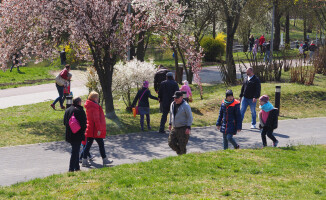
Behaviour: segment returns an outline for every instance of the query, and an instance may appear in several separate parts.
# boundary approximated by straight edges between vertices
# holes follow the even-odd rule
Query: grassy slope
[[[55,111],[50,108],[50,102],[45,102],[32,105],[18,106],[0,110],[0,134],[3,138],[0,141],[0,147],[34,143],[55,141],[64,140],[64,128],[62,120],[64,112],[61,110]],[[314,86],[308,86],[296,84],[284,83],[266,83],[262,84],[262,94],[268,94],[271,98],[271,102],[274,103],[274,94],[276,85],[282,85],[281,104],[281,115],[280,119],[291,119],[313,117],[322,117],[326,116],[326,104],[322,102],[326,101],[326,77],[317,74]],[[194,127],[214,125],[218,116],[219,107],[225,95],[226,87],[222,84],[216,85],[204,86],[204,99],[200,101],[199,93],[195,86],[191,86],[194,93],[194,101],[190,104],[192,108],[194,119]],[[134,118],[131,113],[125,111],[125,104],[117,99],[114,102],[117,114],[120,121],[107,120],[107,128],[110,135],[134,132],[140,132],[139,117]],[[161,116],[159,112],[159,106],[158,101],[150,100],[151,110],[151,126],[154,131],[158,130]],[[228,87],[233,90],[236,97],[239,95],[241,86]],[[244,119],[245,123],[251,121],[250,111],[248,111]],[[284,79],[289,79],[289,73],[283,74]],[[152,95],[156,93],[152,89]]]
[[[206,153],[197,153],[134,164],[127,164],[109,168],[96,169],[88,172],[68,173],[50,176],[44,179],[37,179],[7,187],[0,188],[0,199],[6,199],[10,198],[21,199],[138,199],[265,199],[326,199],[326,184],[325,180],[326,172],[325,146],[300,146],[298,147],[253,149],[239,150],[230,150]]]
[[[42,84],[46,83],[53,82],[54,78],[54,77],[50,72],[50,71],[55,70],[60,70],[60,68],[52,66],[50,66],[50,62],[46,61],[36,64],[32,63],[28,63],[26,66],[20,67],[20,72],[16,72],[18,71],[15,67],[11,73],[10,70],[5,71],[5,72],[0,70],[0,89],[11,88],[19,87],[29,85]]]

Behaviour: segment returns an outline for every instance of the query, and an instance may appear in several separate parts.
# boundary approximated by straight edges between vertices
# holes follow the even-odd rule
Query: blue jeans
[[[75,141],[71,142],[72,149],[71,154],[69,169],[69,171],[76,171],[80,170],[79,161],[79,153],[81,142],[82,141]]]
[[[269,60],[270,56],[270,51],[267,51],[266,49],[264,60],[264,62],[265,62],[269,61],[267,62],[271,61]]]
[[[56,99],[55,100],[53,103],[54,106],[59,100],[61,108],[63,105],[63,98],[64,90],[64,86],[59,86],[57,83],[56,85],[59,95],[60,96]]]
[[[233,135],[231,134],[224,134],[223,132],[223,140],[224,150],[228,149],[228,142],[230,142],[234,147],[236,149],[238,145],[233,138]]]
[[[255,102],[254,104],[253,99],[249,99],[244,97],[242,97],[241,105],[241,109],[240,109],[242,120],[243,120],[245,112],[246,112],[248,106],[250,106],[251,113],[252,117],[252,125],[256,125],[256,103],[258,102]]]
[[[83,153],[83,158],[86,159],[87,157],[88,154],[89,156],[89,151],[91,147],[94,140],[95,139],[95,140],[97,143],[99,147],[100,153],[102,158],[106,158],[106,154],[104,145],[104,141],[103,138],[91,138],[88,137],[87,140],[86,146]]]

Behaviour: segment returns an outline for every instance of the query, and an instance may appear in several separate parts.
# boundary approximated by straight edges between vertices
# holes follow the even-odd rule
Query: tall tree
[[[134,35],[151,27],[156,26],[166,30],[172,27],[176,26],[182,22],[182,18],[178,18],[182,13],[183,9],[179,6],[174,7],[175,9],[171,9],[170,4],[176,5],[177,0],[167,0],[163,2],[156,0],[143,0],[139,1],[147,10],[151,10],[156,14],[145,17],[140,17],[141,11],[136,11],[137,15],[128,14],[127,7],[131,0],[63,0],[58,1],[48,0],[38,1],[40,0],[4,0],[1,5],[0,14],[2,16],[0,20],[0,43],[2,44],[0,48],[1,55],[0,62],[5,66],[9,57],[19,49],[25,55],[36,55],[42,58],[48,58],[56,54],[56,46],[62,43],[63,38],[77,46],[78,51],[77,55],[86,59],[91,60],[98,74],[104,96],[106,113],[107,117],[116,118],[114,108],[112,90],[112,77],[114,66],[119,59],[125,59],[127,48],[133,40]]]
[[[247,2],[247,0],[220,0],[224,13],[224,17],[226,24],[227,28],[226,29],[227,36],[226,53],[227,74],[228,78],[233,85],[236,81],[236,69],[233,56],[233,44],[234,38],[237,28],[238,27],[242,9],[243,9]]]

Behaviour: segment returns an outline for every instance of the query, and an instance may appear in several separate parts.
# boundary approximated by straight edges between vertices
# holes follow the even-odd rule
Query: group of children
[[[235,135],[242,130],[242,119],[240,111],[240,103],[238,100],[234,99],[232,90],[226,90],[226,98],[224,99],[220,108],[219,115],[216,125],[218,130],[223,133],[223,141],[224,149],[228,149],[228,141],[233,145],[235,149],[239,149],[240,147],[233,138],[233,135]],[[278,140],[274,137],[273,133],[274,129],[276,129],[278,125],[278,109],[273,107],[273,105],[269,101],[269,97],[266,95],[264,95],[259,98],[259,102],[261,111],[259,113],[259,117],[260,123],[259,127],[261,131],[261,135],[263,146],[265,147],[267,146],[266,135],[273,141],[273,145],[275,148],[278,144]]]

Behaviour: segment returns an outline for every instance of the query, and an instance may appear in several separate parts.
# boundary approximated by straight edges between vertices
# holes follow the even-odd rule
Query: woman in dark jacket
[[[73,105],[68,108],[65,112],[64,119],[64,124],[66,127],[66,141],[70,143],[72,147],[70,162],[69,168],[69,172],[78,171],[80,170],[79,161],[79,152],[81,143],[85,138],[85,131],[87,126],[86,123],[86,115],[84,110],[82,106],[81,105],[81,99],[82,98],[78,97],[73,100]],[[74,115],[81,127],[79,131],[75,133],[73,133],[69,125],[69,121],[72,116],[73,115]]]
[[[228,142],[229,142],[233,145],[235,149],[239,149],[239,146],[235,141],[232,136],[237,134],[236,133],[241,131],[242,127],[242,120],[240,110],[240,103],[238,100],[234,99],[232,90],[227,90],[226,94],[226,98],[227,99],[223,100],[219,113],[219,116],[216,125],[218,130],[223,133],[223,141],[224,149],[228,149]]]
[[[138,111],[140,115],[140,120],[141,130],[144,131],[144,115],[146,115],[147,124],[148,130],[151,130],[150,121],[150,117],[149,110],[150,112],[149,103],[149,98],[156,100],[158,100],[158,98],[154,96],[152,96],[150,90],[148,89],[149,83],[148,81],[144,81],[143,86],[143,88],[139,90],[132,104],[132,107],[135,107],[136,104],[139,99],[138,106]]]

